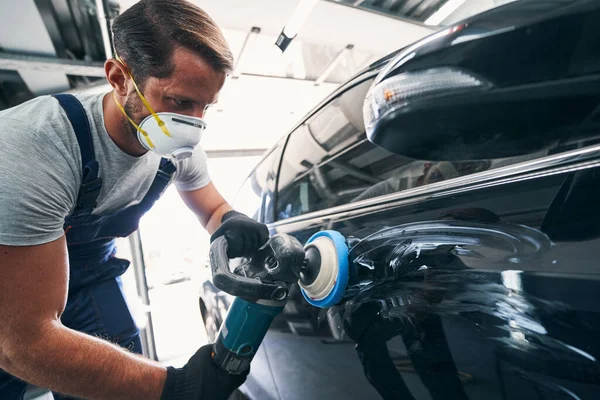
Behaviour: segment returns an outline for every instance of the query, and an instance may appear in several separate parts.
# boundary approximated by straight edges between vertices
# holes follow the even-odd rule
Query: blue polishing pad
[[[302,288],[302,293],[307,302],[315,307],[324,308],[330,307],[336,305],[342,300],[347,288],[349,280],[349,273],[348,248],[345,237],[339,232],[331,230],[317,232],[307,241],[307,245],[316,239],[321,237],[325,237],[329,239],[334,243],[337,255],[338,271],[335,284],[328,296],[320,300],[311,299]]]

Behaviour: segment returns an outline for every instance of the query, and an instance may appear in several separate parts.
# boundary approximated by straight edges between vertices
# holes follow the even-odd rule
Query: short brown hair
[[[159,78],[169,77],[172,72],[172,55],[175,47],[182,46],[197,53],[217,72],[229,73],[233,68],[233,56],[221,31],[208,14],[198,7],[186,0],[141,0],[115,19],[112,28],[114,47],[117,54],[127,65],[133,75],[140,84],[147,78],[151,76]]]

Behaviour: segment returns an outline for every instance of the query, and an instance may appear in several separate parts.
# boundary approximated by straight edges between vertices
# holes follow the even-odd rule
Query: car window
[[[268,172],[266,177],[265,188],[263,191],[261,207],[262,213],[262,222],[267,223],[271,223],[275,221],[275,196],[278,170],[280,165],[281,157],[287,137],[283,137],[265,161],[268,166]]]
[[[490,160],[444,161],[417,160],[394,154],[369,142],[365,133],[362,108],[365,96],[374,79],[369,79],[343,93],[302,124],[290,135],[281,164],[279,176],[276,215],[279,220],[354,202],[414,188],[517,163],[550,154],[547,150],[516,157]]]
[[[272,217],[272,208],[270,214],[268,211],[272,202],[273,194],[273,186],[270,182],[274,182],[279,159],[281,155],[281,151],[282,145],[280,144],[273,149],[269,153],[255,168],[239,189],[232,206],[238,211],[241,212],[254,219],[265,222],[273,222],[269,215],[269,213]]]
[[[412,160],[389,152],[373,145],[366,139],[362,111],[363,100],[373,80],[367,80],[343,93],[300,126],[290,135],[283,159],[279,176],[277,210],[277,219],[282,219],[350,202],[387,177],[393,175],[393,170],[399,166],[409,164]]]
[[[254,219],[258,219],[260,210],[261,200],[262,188],[257,181],[256,176],[253,171],[251,175],[244,181],[237,194],[233,203],[233,208],[238,211]]]

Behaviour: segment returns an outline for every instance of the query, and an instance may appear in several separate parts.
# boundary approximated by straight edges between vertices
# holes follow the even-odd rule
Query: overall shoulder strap
[[[167,187],[171,181],[173,176],[176,171],[176,166],[170,160],[166,158],[162,158],[160,162],[158,171],[152,184],[147,194],[147,196],[154,198],[154,202],[162,194]]]
[[[80,150],[82,163],[82,181],[75,209],[72,215],[90,214],[95,207],[102,183],[102,178],[98,177],[99,169],[99,165],[95,158],[93,144],[92,134],[87,115],[81,103],[75,96],[67,94],[59,94],[53,96],[59,103],[65,112],[74,130]]]
[[[150,210],[155,203],[161,196],[170,183],[176,170],[176,166],[168,159],[162,158],[160,162],[158,170],[152,183],[146,194],[140,203],[130,207],[122,212],[128,212],[129,217],[127,221],[134,221],[135,225],[131,230],[132,233],[137,228],[137,224],[139,220],[146,212]]]
[[[176,166],[167,158],[162,158],[159,165],[159,168],[151,185],[140,205],[145,211],[149,210],[162,194],[170,183],[176,170]]]
[[[159,165],[159,170],[170,175],[174,173],[176,171],[176,167],[172,162],[172,161],[167,158],[162,158]]]

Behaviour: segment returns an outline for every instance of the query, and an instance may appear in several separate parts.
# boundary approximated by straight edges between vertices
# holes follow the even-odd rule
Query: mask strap
[[[113,98],[117,106],[120,110],[126,117],[133,126],[143,135],[147,142],[150,147],[153,148],[155,147],[146,131],[144,130],[131,119],[128,115],[124,108],[119,102],[116,97],[114,90],[113,93]]]
[[[141,92],[137,84],[134,79],[132,74],[118,55],[115,55],[116,59],[126,68],[129,75],[131,79],[135,89],[142,101],[145,106],[149,111],[153,117],[154,117],[162,131],[169,137],[172,137],[168,130],[165,124],[162,120],[156,113],[151,106],[145,97]]]

